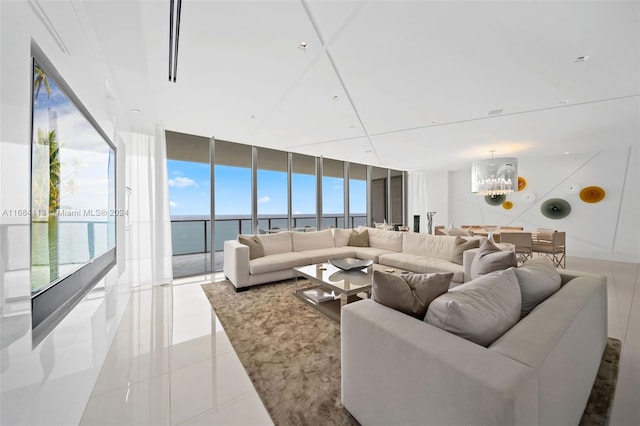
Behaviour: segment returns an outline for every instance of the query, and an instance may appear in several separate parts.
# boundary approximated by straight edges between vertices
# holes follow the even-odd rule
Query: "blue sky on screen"
[[[172,160],[168,160],[169,192],[171,215],[208,215],[210,202],[209,168],[208,164]],[[247,168],[216,165],[216,215],[251,215],[251,171]],[[286,173],[276,171],[258,170],[258,215],[287,214],[287,182]],[[292,178],[292,193],[293,203],[292,210],[294,214],[315,214],[315,176],[303,174],[294,174]],[[326,214],[343,212],[343,182],[340,178],[324,177],[323,182],[323,209]],[[352,180],[350,187],[351,196],[350,209],[352,213],[364,213],[366,209],[366,182]]]

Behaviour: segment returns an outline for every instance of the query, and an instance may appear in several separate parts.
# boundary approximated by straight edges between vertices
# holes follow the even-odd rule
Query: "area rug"
[[[231,283],[224,281],[203,285],[202,287],[269,414],[276,425],[359,425],[356,421],[340,403],[340,330],[339,325],[320,314],[294,296],[295,282],[291,280],[253,287],[247,291],[236,293]],[[616,382],[621,345],[619,340],[609,339],[598,374],[580,425],[585,426],[607,425]]]

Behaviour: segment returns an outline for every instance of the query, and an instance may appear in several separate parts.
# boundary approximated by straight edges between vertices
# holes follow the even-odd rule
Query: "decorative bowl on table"
[[[364,260],[352,258],[346,257],[348,258],[341,258],[333,259],[329,260],[330,263],[340,269],[345,271],[360,270],[372,265],[373,264],[373,260]]]

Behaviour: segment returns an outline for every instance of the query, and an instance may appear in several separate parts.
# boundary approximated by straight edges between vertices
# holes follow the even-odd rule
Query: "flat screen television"
[[[116,148],[61,76],[35,43],[32,47],[33,56],[32,74],[31,203],[31,272],[32,328],[58,322],[115,264],[116,236],[116,218],[119,213],[116,208]]]

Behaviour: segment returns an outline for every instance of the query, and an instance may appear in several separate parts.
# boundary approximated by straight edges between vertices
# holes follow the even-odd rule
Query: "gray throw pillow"
[[[434,326],[486,347],[501,336],[520,320],[521,300],[520,288],[513,267],[503,271],[496,271],[456,287],[432,301],[428,309],[425,321]]]
[[[264,251],[264,247],[261,240],[256,236],[245,236],[239,235],[238,240],[239,242],[249,247],[249,256],[250,260],[261,257],[265,255]]]
[[[517,266],[517,259],[514,251],[502,251],[489,240],[485,240],[476,254],[471,265],[471,278],[474,279],[494,271],[503,270],[508,268]]]
[[[464,239],[459,236],[457,236],[455,241],[455,245],[451,253],[449,260],[454,263],[461,265],[463,264],[463,255],[464,251],[471,249],[478,248],[480,241],[476,239],[474,240],[468,241]]]
[[[535,308],[540,303],[557,291],[561,286],[561,276],[551,261],[544,257],[531,259],[515,270],[516,275],[521,289],[522,299],[521,317],[525,316]]]
[[[422,320],[425,316],[429,305],[435,298],[447,292],[454,273],[433,273],[425,274],[409,273],[397,275],[374,270],[372,284],[372,300],[394,309]]]
[[[354,229],[351,234],[349,241],[349,246],[362,247],[369,247],[369,236],[368,231],[369,230],[365,229],[359,232]]]

